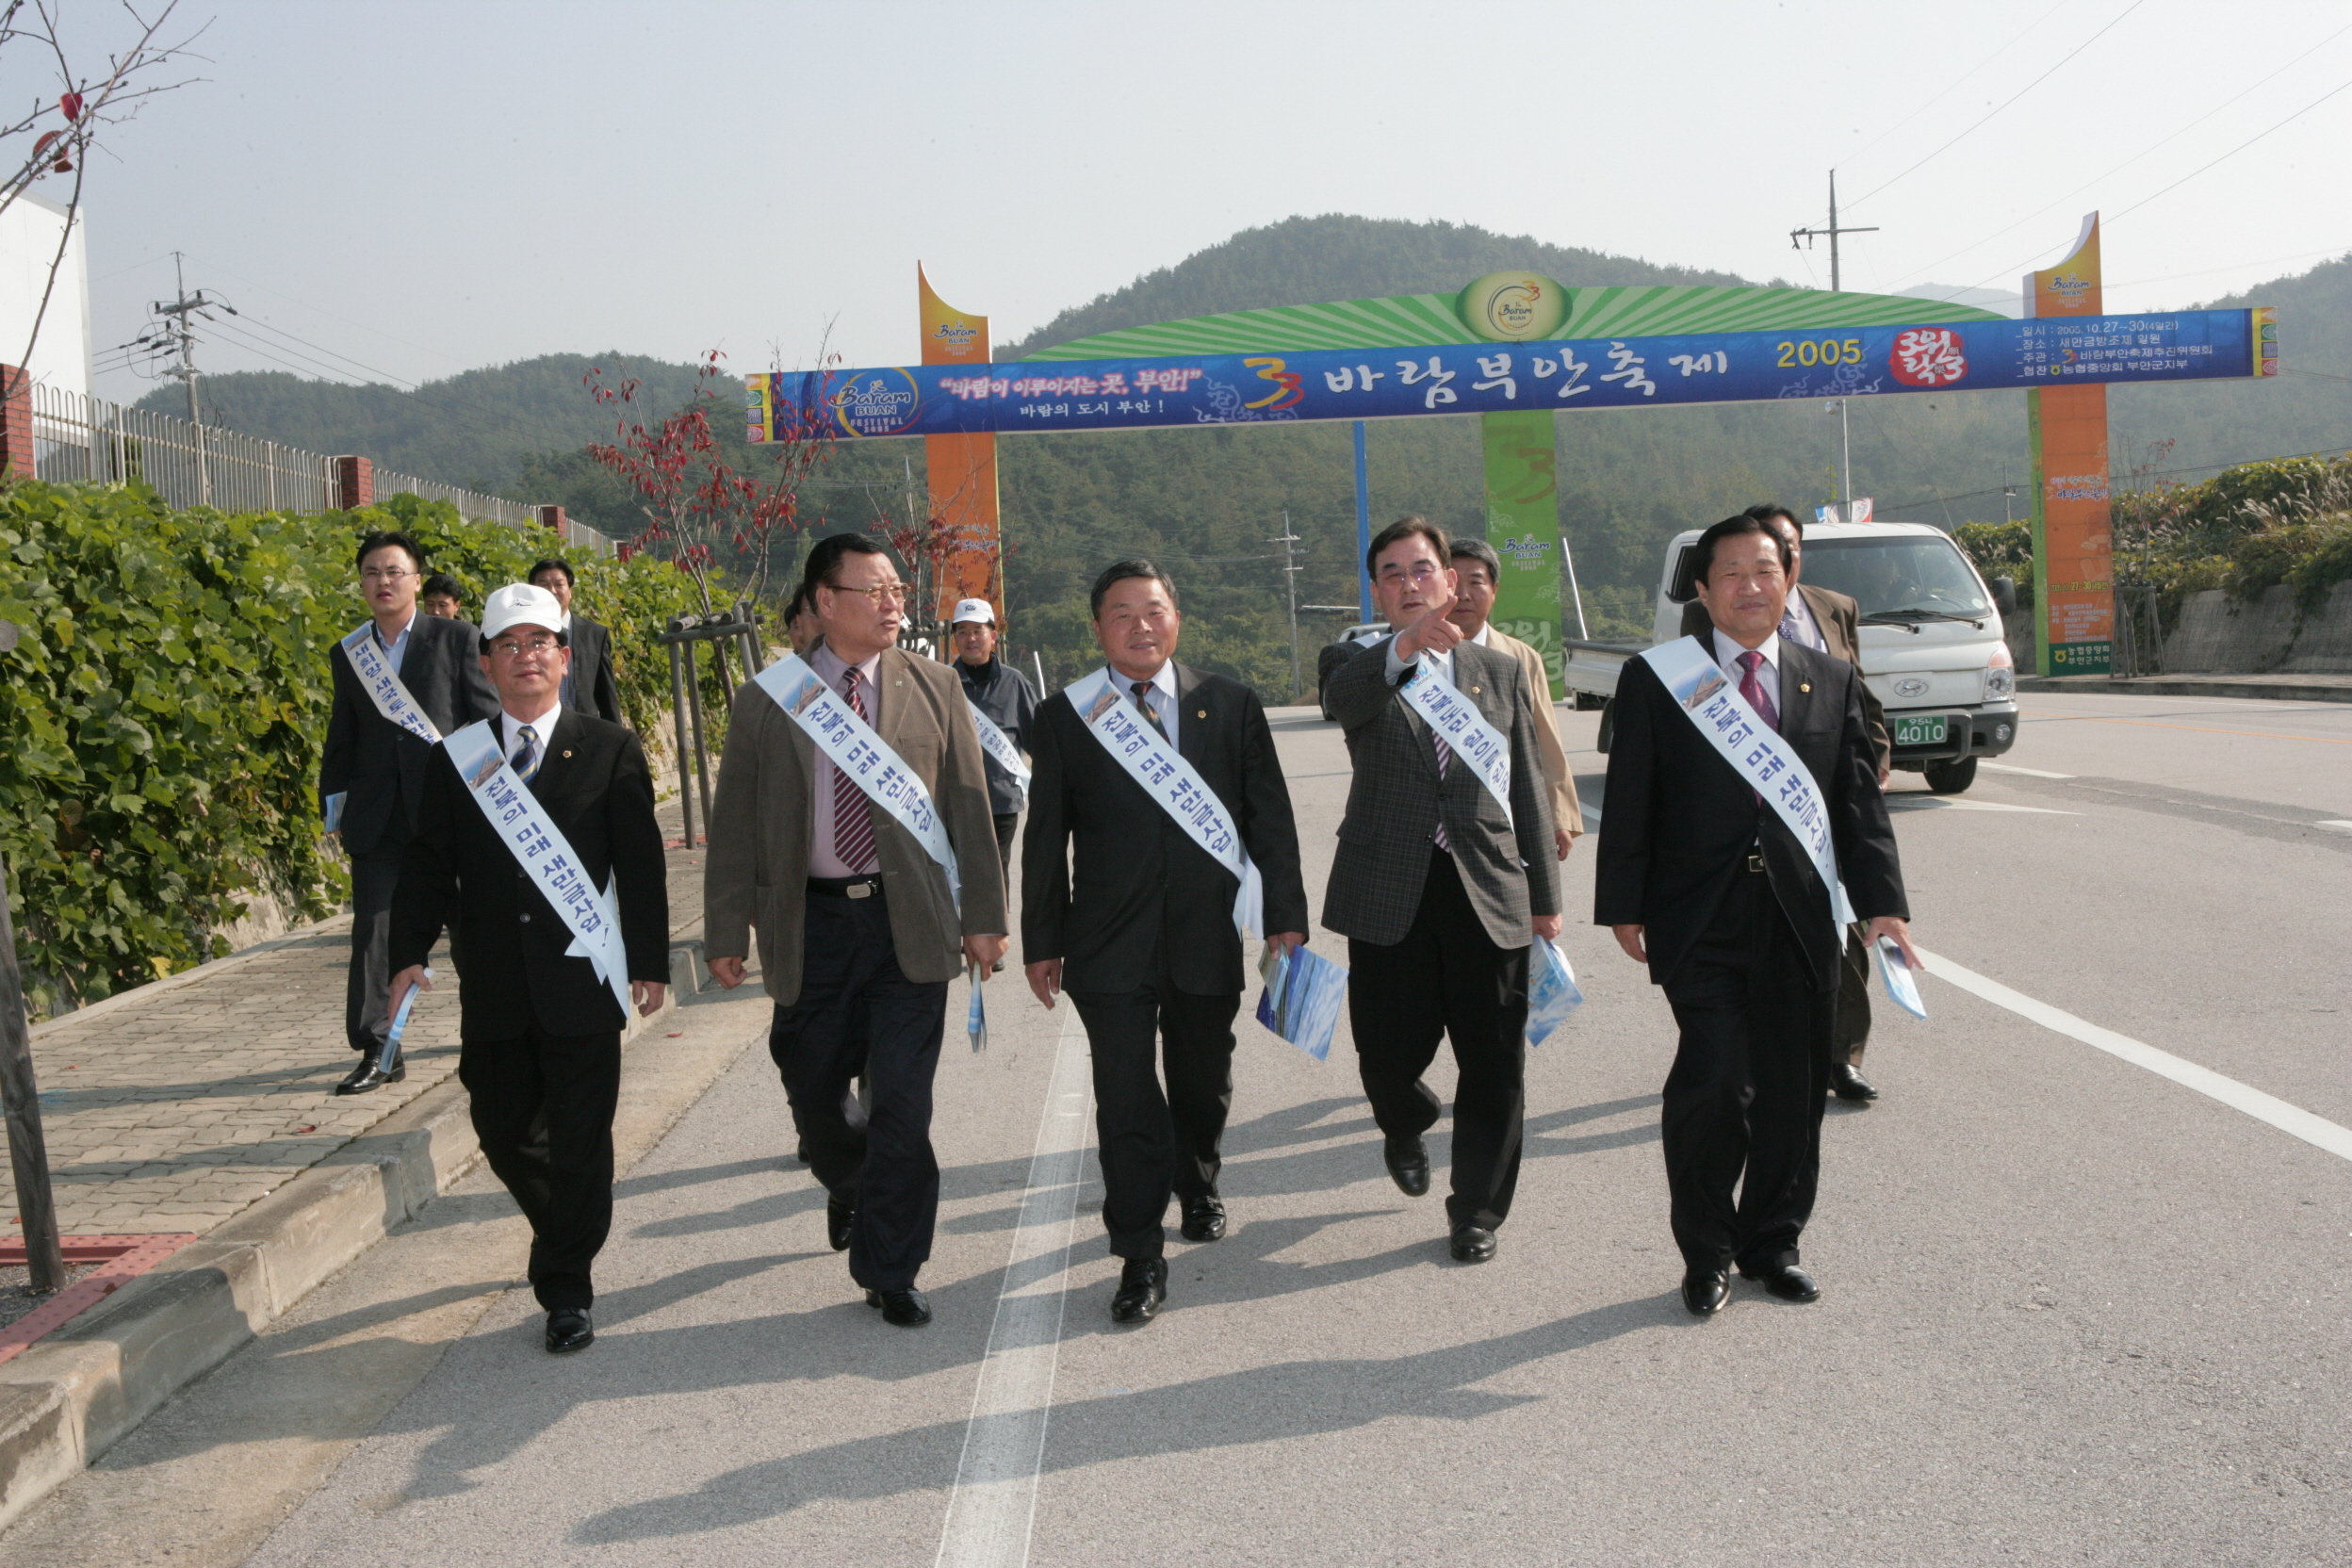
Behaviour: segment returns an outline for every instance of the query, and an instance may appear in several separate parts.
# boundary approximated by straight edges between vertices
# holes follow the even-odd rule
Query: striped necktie
[[[1166,728],[1150,699],[1152,683],[1148,681],[1134,681],[1131,686],[1135,701],[1143,715],[1155,730],[1161,733],[1164,740],[1168,738]]]
[[[518,743],[509,761],[512,769],[526,785],[532,780],[538,769],[542,756],[533,726],[524,725],[517,729]]]
[[[835,856],[853,875],[874,874],[879,868],[871,801],[849,774],[837,766],[834,773],[833,832]],[[842,693],[852,710],[861,718],[871,717],[860,694],[859,672],[854,665],[843,674]]]

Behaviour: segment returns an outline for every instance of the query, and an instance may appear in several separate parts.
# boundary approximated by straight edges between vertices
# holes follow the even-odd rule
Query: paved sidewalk
[[[32,1042],[60,1229],[67,1233],[208,1233],[455,1074],[458,1054],[459,985],[442,946],[434,962],[435,988],[418,1002],[405,1037],[406,1080],[368,1094],[337,1098],[331,1091],[355,1061],[342,1032],[350,923],[348,914],[35,1028]],[[683,941],[700,929],[702,850],[671,849],[668,861],[674,939]],[[0,1163],[0,1213],[20,1234],[13,1178]],[[662,814],[674,842],[679,827],[674,806]]]

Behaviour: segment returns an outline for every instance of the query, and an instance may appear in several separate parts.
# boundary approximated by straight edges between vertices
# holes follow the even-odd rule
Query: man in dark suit
[[[1512,1200],[1521,1160],[1529,944],[1560,932],[1557,852],[1527,678],[1515,658],[1470,641],[1447,618],[1459,596],[1445,531],[1420,517],[1406,517],[1375,536],[1367,559],[1377,602],[1396,632],[1356,651],[1331,676],[1326,704],[1343,727],[1354,772],[1326,898],[1324,924],[1349,939],[1349,1006],[1362,1079],[1381,1133],[1391,1178],[1410,1197],[1429,1191],[1429,1164],[1422,1135],[1438,1119],[1440,1102],[1421,1079],[1443,1037],[1450,1037],[1458,1067],[1452,1185],[1447,1206],[1452,1257],[1466,1263],[1491,1259]],[[1509,814],[1470,763],[1455,757],[1405,695],[1406,682],[1431,679],[1447,682],[1510,743]]]
[[[1065,692],[1039,706],[1032,730],[1031,821],[1023,845],[1023,955],[1029,986],[1049,1009],[1064,990],[1077,1007],[1091,1051],[1109,1251],[1126,1261],[1111,1307],[1115,1321],[1144,1322],[1155,1315],[1167,1294],[1164,1217],[1172,1192],[1182,1204],[1182,1236],[1194,1243],[1222,1237],[1228,1219],[1217,1187],[1222,1135],[1232,1100],[1233,1025],[1245,983],[1242,945],[1232,916],[1239,881],[1173,819],[1088,730]],[[1223,808],[1263,880],[1266,939],[1296,949],[1309,921],[1292,807],[1269,727],[1255,694],[1236,681],[1173,662],[1182,623],[1173,582],[1152,562],[1132,559],[1109,566],[1092,585],[1092,620],[1116,692],[1165,735]]]
[[[1781,637],[1859,666],[1859,607],[1850,596],[1801,582],[1803,521],[1790,510],[1773,502],[1748,507],[1746,514],[1770,524],[1788,546],[1790,592],[1778,630]],[[1878,1099],[1878,1091],[1858,1070],[1870,1030],[1870,952],[1858,925],[1849,929],[1841,977],[1830,1085],[1833,1091],[1848,1102],[1864,1102]],[[1861,687],[1867,727],[1876,758],[1878,783],[1883,791],[1891,775],[1891,743],[1881,702],[1865,682]],[[1704,604],[1695,597],[1685,607],[1681,635],[1706,638],[1712,626]]]
[[[334,694],[320,772],[321,803],[338,832],[351,869],[353,919],[346,1005],[347,1041],[362,1057],[335,1092],[359,1094],[404,1077],[404,1067],[382,1062],[392,1014],[386,944],[389,916],[405,846],[414,833],[433,756],[432,744],[383,716],[339,643],[329,654]],[[382,657],[416,706],[442,735],[497,712],[498,702],[481,667],[476,629],[467,621],[424,615],[417,608],[423,561],[421,547],[404,531],[377,531],[361,540],[357,556],[362,590],[372,614],[371,633]]]
[[[610,1232],[623,1005],[587,956],[567,956],[574,934],[459,776],[445,742],[429,771],[419,825],[408,845],[391,918],[394,1003],[425,979],[422,963],[448,919],[463,912],[470,964],[461,993],[461,1076],[484,1157],[532,1225],[530,1279],[547,1315],[546,1347],[552,1353],[575,1351],[593,1341],[591,1265]],[[668,965],[666,872],[647,764],[633,731],[564,709],[558,692],[568,659],[555,597],[530,585],[509,584],[488,597],[479,662],[497,689],[502,711],[492,727],[500,751],[595,889],[613,885],[632,1004],[645,1015],[662,1006]]]
[[[1818,1190],[1821,1125],[1842,956],[1832,891],[1793,833],[1698,728],[1645,660],[1631,659],[1620,678],[1596,874],[1595,918],[1665,990],[1681,1032],[1676,1057],[1665,1086],[1662,1121],[1673,1230],[1686,1265],[1682,1292],[1691,1313],[1711,1315],[1726,1298],[1731,1266],[1785,1300],[1812,1301],[1820,1291],[1800,1264],[1798,1241]],[[1872,939],[1891,937],[1914,964],[1901,872],[1864,716],[1859,671],[1853,664],[1778,635],[1788,590],[1786,543],[1767,523],[1741,514],[1713,526],[1698,541],[1701,599],[1714,625],[1702,645],[1813,778],[1831,824],[1839,874]]]
[[[564,708],[616,723],[625,723],[619,702],[609,629],[572,612],[573,575],[568,564],[557,557],[535,562],[529,576],[529,582],[550,593],[562,606],[572,665],[563,683],[562,700]]]

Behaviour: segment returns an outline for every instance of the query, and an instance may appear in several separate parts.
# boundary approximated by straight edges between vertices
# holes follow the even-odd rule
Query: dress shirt
[[[834,851],[834,797],[837,770],[826,753],[820,749],[814,752],[815,769],[811,782],[812,829],[808,860],[809,875],[821,878],[841,878],[862,874],[845,866]],[[839,696],[848,664],[821,644],[806,659],[812,671]],[[857,666],[863,678],[861,694],[867,706],[866,721],[873,727],[878,715],[878,694],[876,684],[879,658],[878,652]],[[875,810],[877,831],[884,812]]]
[[[385,662],[396,677],[400,674],[405,651],[410,642],[410,633],[418,612],[413,607],[409,617],[397,636],[389,640],[384,639],[379,622],[373,626],[376,639],[384,649]]]
[[[499,716],[502,756],[511,760],[520,743],[519,729],[528,724],[534,731],[536,756],[543,760],[555,725],[563,712],[563,705],[560,699],[540,715],[527,719],[518,719],[502,709]]]
[[[1776,633],[1756,650],[1764,656],[1764,662],[1756,669],[1756,679],[1777,714],[1783,711],[1778,664],[1780,639]],[[1736,688],[1742,677],[1743,667],[1739,662],[1740,655],[1750,651],[1717,627],[1711,630],[1716,661],[1730,677]]]
[[[1813,651],[1828,652],[1826,637],[1805,598],[1792,584],[1788,592],[1783,619],[1794,621],[1800,634],[1799,640]]]
[[[1149,682],[1148,699],[1172,746],[1179,742],[1178,702],[1172,661],[1165,661]],[[1135,700],[1134,678],[1107,666],[1108,677],[1122,698],[1131,702]]]
[[[1411,662],[1399,660],[1393,639],[1386,653],[1386,674],[1390,685],[1400,685],[1408,669],[1416,664],[1425,664],[1447,684],[1459,687],[1455,678],[1453,654],[1450,649],[1444,652],[1423,650]]]

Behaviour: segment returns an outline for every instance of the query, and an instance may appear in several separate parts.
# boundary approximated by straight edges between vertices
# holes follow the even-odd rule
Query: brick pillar
[[[0,456],[10,478],[37,478],[36,455],[30,391],[31,377],[15,367],[0,366],[0,378],[4,378],[9,389],[4,403],[0,403]]]
[[[350,510],[369,506],[373,504],[372,463],[368,458],[354,455],[338,455],[331,460],[335,466],[335,504],[339,510]]]
[[[564,508],[560,505],[540,505],[533,508],[538,523],[554,531],[561,536],[568,538],[567,521]]]

